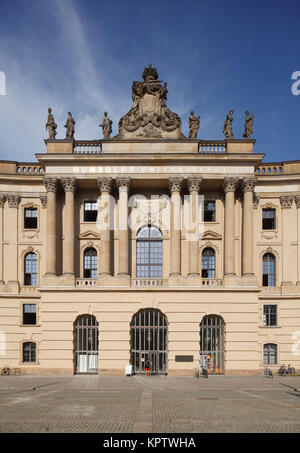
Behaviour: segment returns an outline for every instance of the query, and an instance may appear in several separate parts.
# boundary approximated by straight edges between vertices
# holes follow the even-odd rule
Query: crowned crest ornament
[[[168,109],[166,104],[168,91],[166,82],[163,83],[158,80],[158,72],[150,63],[144,70],[142,76],[145,81],[133,81],[132,88],[132,96],[133,104],[129,112],[122,117],[119,122],[119,134],[114,138],[119,139],[155,139],[159,138],[164,139],[176,139],[185,138],[181,131],[181,119],[177,114]]]

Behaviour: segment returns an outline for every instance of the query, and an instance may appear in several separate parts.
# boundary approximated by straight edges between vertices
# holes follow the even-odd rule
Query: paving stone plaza
[[[202,433],[300,433],[300,376],[292,377],[282,377],[276,376],[272,379],[261,377],[244,377],[211,376],[207,379],[190,377],[142,376],[120,377],[81,375],[69,377],[24,376],[0,376],[0,433]]]

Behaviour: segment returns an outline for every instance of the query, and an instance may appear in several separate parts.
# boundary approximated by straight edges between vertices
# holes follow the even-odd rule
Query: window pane
[[[37,227],[37,208],[25,208],[24,213],[24,228],[31,229],[36,229]]]

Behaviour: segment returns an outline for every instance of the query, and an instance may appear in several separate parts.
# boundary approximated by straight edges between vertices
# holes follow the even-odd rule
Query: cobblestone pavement
[[[212,376],[208,379],[188,377],[143,376],[125,377],[91,376],[56,377],[34,376],[0,376],[0,433],[75,433],[207,433],[223,432],[246,433],[300,433],[300,377],[275,377],[271,379],[260,377],[240,377]]]

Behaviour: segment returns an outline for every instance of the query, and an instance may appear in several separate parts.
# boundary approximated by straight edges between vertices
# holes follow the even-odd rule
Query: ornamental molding
[[[199,250],[200,256],[205,248],[212,248],[218,256],[219,254],[220,256],[220,249],[217,245],[210,241],[204,241],[206,242],[199,245]]]
[[[130,186],[130,178],[128,177],[119,177],[115,179],[117,180],[116,181],[117,185],[118,186],[120,191],[128,191],[128,190]]]
[[[272,202],[267,202],[262,205],[261,206],[262,209],[278,209],[276,208],[280,207]]]
[[[44,209],[47,207],[47,194],[40,194],[39,196],[43,210]]]
[[[279,260],[280,258],[280,256],[278,252],[272,247],[268,247],[265,249],[263,249],[259,252],[258,257],[261,260],[264,254],[265,255],[266,253],[270,253],[274,255],[275,255],[276,259]]]
[[[216,240],[221,240],[223,236],[218,233],[211,230],[208,230],[201,235],[200,240],[209,240],[207,239]]]
[[[33,253],[38,257],[38,261],[40,260],[41,256],[40,250],[35,248],[30,245],[31,246],[27,246],[21,253],[22,260],[24,260],[25,256],[29,253]]]
[[[94,240],[87,240],[81,245],[80,250],[80,254],[83,255],[85,249],[90,248],[95,248],[98,252],[98,257],[101,252],[102,248],[99,242],[98,243],[93,241]]]
[[[4,193],[0,193],[0,207],[3,207],[5,203],[6,199],[6,194]]]
[[[101,236],[100,234],[95,232],[91,230],[89,230],[87,231],[82,233],[78,235],[78,239],[81,240],[86,240],[90,239],[95,240],[101,240]]]
[[[260,198],[261,197],[257,196],[254,192],[253,195],[253,208],[256,209],[257,209],[259,204]]]
[[[281,208],[284,209],[290,209],[292,206],[293,201],[294,197],[295,196],[289,195],[281,195],[280,198]]]
[[[300,208],[300,195],[295,195],[295,201],[297,208]]]

